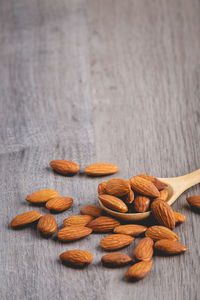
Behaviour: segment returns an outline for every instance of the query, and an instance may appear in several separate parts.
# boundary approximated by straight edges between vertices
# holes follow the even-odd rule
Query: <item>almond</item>
[[[104,266],[111,267],[121,267],[131,263],[132,262],[132,258],[129,256],[125,254],[119,253],[111,253],[104,255],[101,259],[101,260]]]
[[[84,267],[90,264],[93,260],[93,254],[90,253],[90,252],[83,250],[69,250],[65,252],[61,254],[60,253],[60,257],[61,261],[70,266],[77,267]]]
[[[136,176],[139,176],[150,181],[156,186],[159,191],[164,189],[167,188],[168,185],[161,181],[156,178],[149,175],[143,174],[141,174]]]
[[[153,215],[155,219],[159,224],[169,228],[172,229],[176,228],[175,227],[175,218],[174,213],[172,209],[168,204],[168,203],[161,199],[155,199],[151,205],[151,210]]]
[[[93,205],[87,205],[89,206],[85,206],[81,209],[81,213],[84,215],[87,214],[85,215],[90,215],[94,217],[98,217],[101,216],[102,212],[102,209],[100,207]]]
[[[188,250],[188,248],[180,243],[175,241],[172,241],[167,239],[163,239],[158,241],[154,245],[156,249],[164,253],[165,254],[171,254],[171,255],[175,254],[179,254]]]
[[[139,176],[135,176],[130,179],[130,183],[133,190],[143,195],[149,196],[152,197],[157,197],[159,196],[159,192],[155,185],[150,181]]]
[[[63,221],[63,226],[72,226],[70,225],[79,226],[85,226],[94,219],[93,218],[93,217],[89,215],[74,215],[72,216],[71,216],[67,218]]]
[[[164,200],[165,201],[169,200],[168,199],[168,191],[165,189],[164,189],[160,191],[160,194],[158,198],[160,198]]]
[[[114,228],[114,233],[125,234],[135,237],[138,236],[146,231],[147,227],[140,225],[133,224],[129,224],[127,225],[121,225]]]
[[[141,260],[144,261],[148,261],[152,258],[153,254],[153,247],[154,243],[152,239],[148,237],[144,237],[146,238],[143,238],[139,241],[134,250],[133,255],[134,258],[139,261]]]
[[[112,164],[108,163],[96,163],[89,165],[86,167],[85,167],[84,171],[87,175],[92,176],[100,176],[113,174],[117,172],[118,172],[118,167]]]
[[[190,205],[191,206],[195,208],[200,209],[200,196],[191,196],[187,198],[187,201]]]
[[[149,261],[142,261],[135,264],[129,268],[125,275],[127,279],[132,280],[140,280],[146,276],[150,271],[152,266],[152,262],[151,260]]]
[[[129,182],[123,179],[110,179],[106,184],[105,188],[106,194],[108,194],[119,197],[126,195],[130,190],[130,186]]]
[[[104,216],[100,216],[88,224],[87,227],[93,228],[92,229],[93,231],[98,232],[108,232],[113,230],[116,226],[120,225],[120,222],[115,219],[111,217]]]
[[[58,173],[64,175],[74,175],[78,173],[80,169],[79,165],[71,161],[61,160],[54,160],[50,162],[50,166]]]
[[[87,227],[81,226],[66,226],[58,231],[58,238],[59,240],[69,242],[67,241],[72,241],[88,236],[92,231],[92,229]]]
[[[163,226],[152,226],[148,228],[145,233],[146,236],[151,238],[155,241],[162,239],[175,240],[175,241],[179,239],[177,235],[171,230]]]
[[[134,200],[134,192],[131,190],[130,190],[127,195],[126,195],[124,200],[126,204],[131,204]]]
[[[102,204],[108,208],[109,208],[116,211],[121,212],[123,213],[128,211],[128,208],[124,202],[120,199],[116,197],[109,195],[105,194],[103,195],[99,195],[99,199],[102,203]]]
[[[145,196],[137,196],[134,201],[134,208],[136,212],[141,213],[146,212],[149,208],[150,202],[150,198],[149,198]]]
[[[186,218],[183,214],[176,212],[174,212],[175,219],[175,223],[178,224],[184,223],[186,219]]]
[[[128,235],[118,234],[113,234],[108,236],[107,236],[103,238],[100,242],[101,247],[106,250],[116,250],[122,248],[131,244],[134,239],[135,238]]]
[[[47,215],[42,216],[39,221],[37,225],[37,227],[38,231],[39,231],[45,235],[51,235],[56,232],[57,228],[57,223],[55,219],[52,215],[48,214],[45,214]]]
[[[44,203],[51,199],[59,196],[59,195],[55,190],[49,189],[43,189],[45,190],[40,190],[31,194],[26,197],[26,200],[29,202],[37,204],[38,203]]]
[[[71,207],[73,203],[73,199],[69,197],[57,197],[52,199],[48,201],[47,200],[46,207],[46,208],[52,211],[57,212],[61,212],[66,210]]]
[[[13,219],[10,224],[11,227],[18,227],[26,225],[32,223],[36,221],[42,217],[42,214],[37,211],[30,211],[20,214]]]
[[[99,184],[98,187],[98,193],[99,195],[106,194],[105,185],[106,187],[106,182],[103,182]]]

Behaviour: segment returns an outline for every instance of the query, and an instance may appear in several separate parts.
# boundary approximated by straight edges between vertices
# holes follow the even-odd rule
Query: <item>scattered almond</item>
[[[106,194],[109,194],[117,197],[121,197],[127,194],[130,190],[130,183],[127,181],[123,179],[112,179],[108,181],[107,182],[105,188]]]
[[[121,212],[123,213],[128,211],[128,208],[124,202],[120,199],[116,197],[111,195],[103,194],[104,195],[99,195],[99,199],[102,203],[102,204],[108,208],[109,208],[116,211]]]
[[[129,256],[125,254],[119,253],[111,253],[104,255],[101,259],[101,260],[104,266],[111,267],[121,267],[131,263],[132,262],[132,258]]]
[[[98,187],[98,193],[99,195],[106,194],[106,188],[105,190],[106,184],[106,182],[103,182],[99,184]]]
[[[113,234],[108,236],[107,236],[103,238],[100,242],[101,247],[106,250],[116,250],[122,248],[131,244],[134,239],[135,238],[128,235],[118,234]]]
[[[167,188],[168,185],[156,178],[149,175],[143,174],[141,174],[136,176],[139,176],[145,179],[150,181],[156,186],[159,191],[164,189]]]
[[[120,225],[114,228],[114,233],[123,234],[125,234],[135,237],[140,235],[146,231],[147,227],[141,225],[133,224],[129,224],[125,225]]]
[[[74,175],[78,173],[80,169],[79,165],[71,161],[61,160],[54,160],[50,162],[50,166],[58,173],[64,175]]]
[[[72,216],[71,216],[67,218],[63,221],[63,226],[72,226],[70,225],[77,226],[85,226],[94,219],[93,218],[93,217],[89,215],[74,215]]]
[[[51,199],[59,196],[59,195],[55,190],[49,189],[43,189],[45,190],[40,190],[33,193],[27,196],[26,199],[28,202],[35,203],[35,204],[40,203],[44,203]]]
[[[149,196],[152,197],[157,197],[159,196],[159,192],[155,185],[150,181],[139,176],[135,176],[130,179],[130,183],[133,190],[143,195]]]
[[[166,227],[162,226],[152,226],[148,228],[145,233],[146,236],[151,238],[155,241],[163,239],[174,240],[174,241],[179,240],[178,236],[171,230]]]
[[[30,211],[20,214],[13,219],[10,224],[11,227],[18,227],[22,226],[27,225],[34,222],[38,220],[42,217],[42,214],[37,211]]]
[[[179,254],[188,250],[188,248],[180,243],[176,241],[166,240],[168,239],[164,239],[157,241],[154,245],[156,249],[166,254],[171,254],[171,255],[175,254]]]
[[[148,197],[144,196],[137,196],[134,201],[134,208],[136,212],[141,213],[146,212],[149,208],[150,203],[150,199]]]
[[[39,231],[45,235],[51,235],[56,232],[57,228],[57,223],[55,219],[52,215],[48,214],[45,214],[47,215],[42,216],[39,221],[37,225],[37,227],[38,231]]]
[[[115,219],[111,217],[103,216],[101,216],[92,221],[87,225],[87,227],[92,228],[93,231],[98,232],[108,232],[113,230],[116,226],[120,225],[120,222]]]
[[[92,229],[87,227],[81,226],[66,226],[58,231],[58,239],[62,241],[66,241],[67,242],[72,241],[88,236],[92,231]]]
[[[54,198],[46,202],[46,208],[52,211],[57,212],[61,212],[66,210],[71,207],[73,203],[73,199],[69,197],[58,197]]]
[[[146,238],[143,238],[139,241],[134,250],[133,255],[134,258],[139,261],[148,261],[152,258],[153,254],[153,247],[154,243],[152,239],[148,237],[144,237]]]
[[[150,260],[148,261],[142,261],[137,263],[130,267],[126,273],[126,278],[129,280],[140,280],[144,278],[150,271],[152,266],[152,261]]]
[[[190,205],[191,206],[195,208],[200,209],[200,196],[191,196],[187,198],[187,201]]]
[[[90,252],[83,250],[69,250],[65,252],[61,254],[60,253],[60,257],[61,261],[69,265],[69,266],[78,267],[84,267],[90,264],[93,260],[93,254],[90,253]]]
[[[159,224],[169,228],[172,229],[176,228],[175,227],[175,218],[174,213],[172,209],[168,204],[168,203],[161,199],[155,199],[151,205],[151,210],[154,217]]]
[[[101,216],[102,212],[102,209],[100,207],[93,205],[86,205],[88,206],[84,206],[81,210],[81,213],[84,215],[90,215],[94,217],[98,217]]]
[[[118,172],[118,167],[112,164],[108,163],[96,163],[89,165],[86,167],[85,167],[84,171],[87,175],[92,176],[100,176],[113,174],[117,172]]]
[[[174,212],[175,219],[175,223],[178,224],[184,223],[186,219],[186,218],[183,214],[176,212]]]

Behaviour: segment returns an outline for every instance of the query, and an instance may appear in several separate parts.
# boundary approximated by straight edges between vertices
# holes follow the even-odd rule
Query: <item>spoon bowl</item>
[[[200,169],[197,170],[183,176],[168,178],[157,178],[161,181],[167,184],[169,186],[167,187],[168,193],[168,199],[166,202],[170,205],[172,205],[177,199],[181,194],[189,188],[199,183],[200,183]],[[121,213],[110,209],[104,206],[100,200],[99,199],[99,203],[102,209],[106,211],[109,214],[113,216],[122,220],[130,222],[139,221],[145,219],[149,217],[152,211],[148,211],[143,213]]]

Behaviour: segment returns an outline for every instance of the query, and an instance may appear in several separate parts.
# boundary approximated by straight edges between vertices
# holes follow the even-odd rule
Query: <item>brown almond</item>
[[[143,174],[141,174],[136,176],[139,176],[150,181],[156,186],[159,191],[160,191],[167,188],[168,186],[168,185],[156,178],[149,175]]]
[[[50,162],[50,166],[54,169],[53,170],[60,174],[65,175],[74,175],[78,173],[80,169],[79,165],[71,161],[61,160],[54,160]]]
[[[111,267],[121,267],[131,263],[132,262],[132,258],[129,256],[125,254],[121,253],[111,253],[104,255],[101,259],[101,260],[104,266]]]
[[[48,214],[47,214],[43,216],[42,216],[39,221],[37,225],[38,232],[39,230],[42,234],[47,235],[51,235],[56,232],[57,228],[57,224],[56,220],[52,215]]]
[[[85,226],[94,219],[93,218],[93,217],[89,215],[75,215],[71,216],[67,218],[63,221],[63,226]]]
[[[38,220],[42,217],[42,214],[37,211],[30,211],[20,214],[13,219],[10,224],[11,227],[18,227],[26,225],[34,222]]]
[[[43,189],[45,190],[40,190],[33,193],[27,196],[26,199],[28,202],[35,203],[35,204],[40,203],[44,203],[51,199],[59,196],[59,195],[55,190],[49,189]]]
[[[184,223],[186,219],[186,218],[183,214],[176,212],[174,212],[175,219],[175,223],[178,224]]]
[[[107,182],[103,182],[99,184],[98,187],[98,193],[99,195],[106,194],[106,192],[105,187]]]
[[[195,208],[200,209],[200,196],[191,196],[187,198],[187,202],[191,205],[190,206]]]
[[[73,202],[73,199],[69,197],[57,197],[55,198],[54,198],[46,202],[46,208],[52,211],[56,212],[60,212],[64,211],[68,209],[72,206]]]
[[[113,174],[117,172],[118,172],[118,167],[112,164],[108,163],[96,163],[89,165],[86,167],[85,167],[84,171],[87,175],[92,176],[101,176]]]
[[[163,199],[165,201],[169,200],[168,199],[168,193],[167,189],[164,189],[160,191],[160,194],[158,198]]]
[[[107,182],[105,188],[106,194],[109,194],[117,197],[121,197],[127,194],[130,190],[130,183],[127,181],[123,179],[112,179],[108,181]]]
[[[171,230],[166,227],[162,226],[152,226],[148,228],[145,233],[146,236],[151,238],[155,241],[162,239],[175,240],[179,240],[178,236]]]
[[[67,242],[77,240],[84,237],[88,236],[92,231],[92,229],[87,227],[81,226],[66,226],[58,231],[58,239],[62,241],[66,241]]]
[[[125,275],[128,280],[140,280],[144,278],[150,271],[152,266],[152,262],[151,260],[149,261],[142,261],[135,264],[129,268]]]
[[[136,196],[135,200],[134,201],[134,208],[136,212],[141,213],[146,212],[149,208],[150,202],[150,198],[149,198],[145,196]]]
[[[125,196],[124,200],[126,204],[130,204],[133,203],[134,199],[134,193],[130,188],[130,190],[126,196]]]
[[[139,176],[135,176],[130,179],[130,183],[133,190],[143,195],[153,197],[157,197],[159,196],[159,192],[155,185],[150,181]]]
[[[161,199],[157,199],[153,201],[151,205],[151,210],[153,215],[155,219],[159,224],[169,228],[170,229],[174,229],[175,227],[175,218],[174,213],[172,209],[168,204],[168,203]]]
[[[83,250],[69,250],[65,252],[61,254],[60,253],[60,257],[61,261],[70,266],[75,267],[84,267],[88,265],[93,261],[93,257],[95,257],[90,252]]]
[[[116,250],[122,248],[131,244],[134,239],[135,238],[128,235],[118,234],[113,234],[108,236],[107,236],[103,238],[100,242],[101,247],[106,250]]]
[[[99,199],[102,203],[103,205],[112,210],[124,213],[128,211],[128,208],[124,202],[120,199],[116,197],[111,195],[103,194],[104,195],[99,195]]]
[[[103,216],[101,216],[92,221],[87,225],[87,227],[92,228],[93,231],[96,232],[108,232],[113,230],[116,226],[120,225],[120,222],[117,220],[111,217]]]
[[[153,247],[154,243],[152,239],[148,237],[145,237],[140,240],[136,246],[133,252],[133,256],[136,260],[140,261],[148,261],[152,258],[153,254]]]
[[[88,206],[84,206],[81,210],[81,214],[86,215],[90,215],[94,217],[98,217],[101,216],[102,212],[102,209],[99,207],[95,205],[86,205]]]
[[[123,234],[125,234],[135,237],[140,235],[146,231],[147,227],[146,227],[142,225],[132,224],[128,224],[126,225],[120,225],[114,228],[114,233]]]
[[[154,246],[156,249],[164,253],[165,254],[171,254],[169,255],[179,254],[188,250],[188,248],[180,243],[178,242],[165,239],[164,239],[157,241]]]

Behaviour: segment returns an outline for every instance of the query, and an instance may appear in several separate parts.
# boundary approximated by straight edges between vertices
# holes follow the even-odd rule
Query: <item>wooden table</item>
[[[33,228],[16,231],[9,229],[9,223],[14,216],[25,211],[36,209],[43,213],[47,213],[47,209],[31,207],[25,200],[26,195],[39,189],[52,188],[64,196],[73,196],[74,204],[70,210],[55,216],[60,226],[67,216],[79,213],[82,206],[97,202],[97,184],[113,177],[128,178],[138,173],[145,173],[160,177],[178,176],[200,168],[199,152],[200,130],[200,2],[196,0],[145,1],[77,0],[44,0],[18,1],[2,0],[0,10],[0,68],[1,126],[0,130],[1,214],[1,300],[24,299],[44,300],[48,299],[85,299],[89,300],[98,299],[118,300],[125,299],[173,299],[199,299],[200,288],[199,257],[199,215],[191,211],[186,202],[186,195],[200,194],[199,186],[193,188],[179,198],[172,208],[186,215],[188,221],[175,229],[181,241],[189,247],[188,253],[177,257],[154,257],[151,273],[143,280],[137,283],[129,283],[123,278],[127,268],[111,270],[101,266],[100,260],[103,253],[98,244],[104,234],[93,234],[82,240],[68,244],[62,244],[54,239],[45,239]],[[74,161],[80,164],[82,169],[88,164],[95,162],[111,162],[119,166],[119,174],[108,177],[92,179],[82,175],[67,178],[56,174],[47,166],[51,160],[61,158]],[[75,248],[89,250],[94,254],[94,263],[84,270],[76,270],[65,267],[59,261],[59,254],[66,250]],[[121,251],[124,253],[132,254],[134,243]]]

